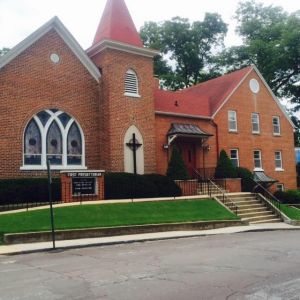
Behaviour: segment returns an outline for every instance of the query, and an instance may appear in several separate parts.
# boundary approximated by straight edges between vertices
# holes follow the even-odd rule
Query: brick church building
[[[255,66],[250,66],[240,70],[177,92],[161,90],[153,72],[153,59],[159,52],[144,47],[126,6],[124,0],[108,0],[91,47],[85,51],[56,16],[16,46],[0,59],[0,153],[2,160],[0,167],[0,178],[16,178],[45,175],[46,162],[49,158],[53,170],[70,170],[103,169],[107,171],[118,171],[144,173],[156,173],[165,174],[173,145],[177,145],[191,174],[197,169],[201,172],[212,170],[216,165],[219,152],[223,148],[235,164],[266,175],[277,180],[277,188],[296,189],[293,125],[289,117]],[[137,150],[134,164],[133,148]]]

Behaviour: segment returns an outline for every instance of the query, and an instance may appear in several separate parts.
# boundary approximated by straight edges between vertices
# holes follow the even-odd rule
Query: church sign
[[[105,171],[88,171],[61,171],[62,194],[62,198],[63,202],[72,202],[79,201],[78,198],[79,197],[81,201],[96,200],[100,200],[104,199],[104,175]]]

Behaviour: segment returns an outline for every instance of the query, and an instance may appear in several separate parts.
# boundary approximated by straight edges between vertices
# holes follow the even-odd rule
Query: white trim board
[[[101,76],[100,72],[96,66],[87,55],[76,40],[59,19],[59,18],[55,16],[26,38],[18,44],[2,57],[0,59],[0,70],[34,43],[42,37],[51,30],[54,29],[72,51],[75,55],[94,78],[98,83]]]

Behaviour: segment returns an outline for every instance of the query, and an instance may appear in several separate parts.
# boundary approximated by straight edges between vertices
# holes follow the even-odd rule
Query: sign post
[[[52,237],[53,247],[54,251],[56,248],[55,241],[55,237],[54,220],[53,206],[52,201],[51,185],[52,183],[50,167],[50,160],[47,160],[47,164],[48,182],[48,198],[50,206],[50,213],[51,225]]]

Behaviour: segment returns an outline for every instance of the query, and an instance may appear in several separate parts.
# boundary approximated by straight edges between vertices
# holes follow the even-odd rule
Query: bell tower
[[[102,75],[101,89],[99,103],[99,110],[101,122],[100,127],[101,139],[99,143],[102,165],[109,171],[117,172],[121,171],[143,173],[152,173],[156,171],[154,94],[155,80],[153,76],[153,58],[159,52],[144,47],[124,0],[107,0],[106,5],[92,44],[86,52],[98,67]],[[131,147],[132,143],[140,145],[136,149]]]

